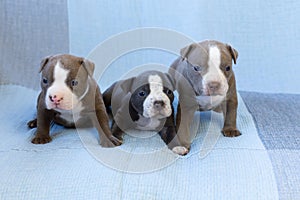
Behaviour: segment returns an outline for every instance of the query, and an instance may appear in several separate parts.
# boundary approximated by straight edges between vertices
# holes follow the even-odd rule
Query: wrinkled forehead
[[[68,72],[68,76],[70,77],[74,77],[74,78],[80,74],[84,73],[84,70],[80,70],[81,63],[79,59],[71,57],[53,57],[55,58],[51,58],[45,67],[42,72],[43,75],[47,74],[48,75],[54,75],[54,73],[58,71],[59,72],[58,70],[55,70],[55,68],[61,68]]]
[[[232,61],[232,59],[231,55],[229,51],[225,45],[221,43],[213,42],[215,43],[200,43],[195,47],[197,48],[192,49],[190,53],[187,58],[188,62],[193,65],[196,66],[201,66],[205,67],[208,66],[208,63],[210,59],[216,59],[211,57],[210,52],[213,48],[215,50],[217,49],[218,50],[220,54],[221,64],[231,65]]]
[[[139,88],[140,87],[144,85],[149,85],[149,88],[152,85],[157,85],[162,86],[163,89],[165,87],[173,91],[174,90],[172,82],[169,79],[164,73],[160,72],[147,72],[142,74],[141,74],[138,76],[136,78],[133,85],[133,89]]]
[[[78,70],[82,64],[83,63],[83,59],[81,58],[69,55],[65,55],[61,57],[57,57],[59,58],[57,60],[62,64],[64,68],[70,70],[70,71],[73,70]]]

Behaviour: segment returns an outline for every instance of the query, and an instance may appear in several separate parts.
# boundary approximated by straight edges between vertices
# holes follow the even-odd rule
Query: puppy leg
[[[159,134],[164,142],[168,145],[168,148],[172,150],[174,147],[179,146],[180,146],[180,144],[177,137],[176,136],[176,130],[174,118],[174,109],[172,105],[172,115],[166,119],[166,121],[163,128],[159,132]]]
[[[50,130],[50,124],[52,120],[53,116],[53,112],[45,109],[38,109],[38,115],[37,113],[38,118],[37,123],[37,131],[35,136],[32,140],[31,142],[35,144],[42,144],[49,143],[51,140],[51,138],[49,134]]]
[[[185,155],[189,152],[190,148],[191,141],[190,126],[193,119],[194,114],[197,108],[197,106],[193,106],[189,105],[189,106],[182,107],[182,105],[178,104],[176,119],[176,127],[177,133],[176,137],[179,142],[180,146],[176,146],[172,148],[172,151],[180,155]]]
[[[96,90],[95,101],[95,112],[96,110],[95,116],[92,117],[92,121],[94,125],[97,129],[99,134],[100,140],[100,145],[104,147],[112,147],[121,145],[123,143],[119,139],[112,135],[111,131],[109,127],[109,120],[103,100],[99,89]]]
[[[222,134],[226,137],[236,137],[241,135],[240,131],[238,130],[236,126],[237,108],[238,103],[237,101],[237,97],[235,94],[231,99],[227,100],[222,106],[223,110],[224,122],[224,126],[222,130]]]
[[[112,124],[112,132],[113,136],[114,136],[120,140],[121,141],[123,141],[123,137],[122,137],[124,132],[121,130],[115,122],[113,119]]]
[[[176,130],[174,124],[169,126],[167,121],[166,123],[162,129],[162,130],[159,131],[159,134],[163,141],[167,144],[169,149],[171,149],[176,146],[179,146],[180,144],[177,137],[176,136]],[[169,117],[167,120],[168,121]]]

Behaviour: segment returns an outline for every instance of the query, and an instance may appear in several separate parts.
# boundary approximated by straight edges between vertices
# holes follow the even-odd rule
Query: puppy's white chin
[[[155,110],[151,112],[145,113],[142,115],[147,118],[154,118],[161,119],[169,117],[172,113],[172,110],[169,109],[165,110],[167,109],[159,111]]]
[[[169,117],[171,115],[158,114],[158,115],[154,117],[158,119],[163,119]]]
[[[213,109],[215,107],[219,105],[225,100],[226,96],[227,95],[216,95],[214,96],[197,96],[197,102],[202,109],[207,110]]]
[[[197,102],[199,105],[201,109],[206,110],[210,110],[221,104],[223,100],[224,101],[226,97],[227,96],[218,95],[214,95],[216,96],[197,96]]]
[[[57,109],[69,111],[74,109],[74,107],[68,106],[58,106]]]
[[[170,115],[171,117],[172,111],[171,109],[166,109],[167,110],[164,110],[160,113],[165,117],[169,117]]]
[[[53,105],[47,105],[47,109],[50,110],[52,109],[57,110],[64,110],[69,111],[74,109],[75,108],[71,106],[67,106],[57,105],[59,106]]]
[[[211,93],[207,90],[203,90],[203,93],[200,95],[196,95],[199,96],[213,97],[216,96],[226,96],[227,92],[227,90],[219,91],[215,93]]]

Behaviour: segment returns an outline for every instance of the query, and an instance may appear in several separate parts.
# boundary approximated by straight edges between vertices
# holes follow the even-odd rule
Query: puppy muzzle
[[[143,116],[146,117],[150,118],[153,117],[160,118],[164,118],[168,117],[172,114],[172,110],[170,104],[161,100],[157,100],[153,102],[150,107],[147,108],[146,113],[145,110]]]

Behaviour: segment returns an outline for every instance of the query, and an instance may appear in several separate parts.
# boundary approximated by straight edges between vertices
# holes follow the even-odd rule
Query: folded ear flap
[[[94,70],[95,68],[95,64],[89,60],[87,59],[83,59],[82,61],[82,65],[88,73],[89,76],[93,77]]]
[[[194,43],[190,45],[185,47],[180,50],[180,54],[183,59],[187,58],[189,53],[191,52],[191,50],[195,48],[197,44],[195,43]]]
[[[118,82],[120,86],[125,93],[127,93],[131,92],[133,83],[135,79],[135,77],[131,77],[133,78],[126,79]]]
[[[39,74],[41,71],[42,71],[52,56],[48,56],[44,58],[43,58],[40,64]]]
[[[232,47],[228,44],[226,46],[230,53],[234,62],[235,65],[236,63],[236,61],[238,57],[238,53],[237,50]]]

